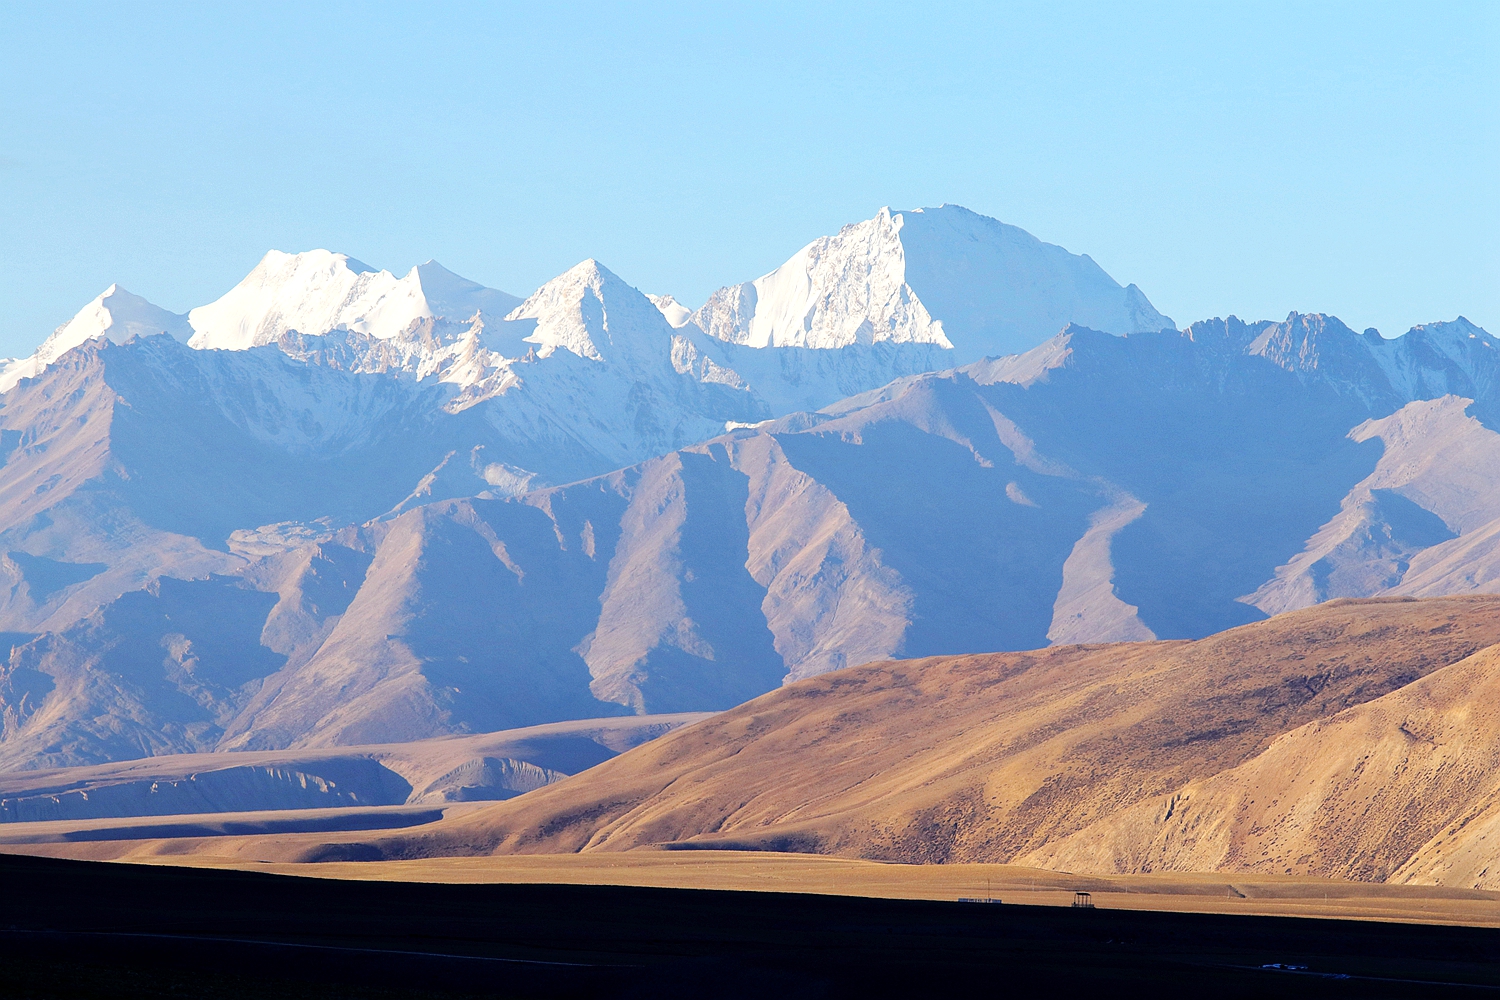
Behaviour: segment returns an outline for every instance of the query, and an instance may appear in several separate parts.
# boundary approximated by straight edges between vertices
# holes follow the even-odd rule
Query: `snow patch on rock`
[[[647,293],[647,297],[674,329],[678,329],[684,326],[690,321],[693,311],[675,300],[672,295],[655,295]]]

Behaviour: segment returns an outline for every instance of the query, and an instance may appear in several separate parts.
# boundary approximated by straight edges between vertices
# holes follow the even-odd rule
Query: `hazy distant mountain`
[[[443,606],[456,622],[475,618],[486,600],[518,611],[506,629],[546,621],[545,635],[483,643],[489,649],[555,645],[537,664],[585,665],[593,696],[641,711],[724,707],[777,682],[871,659],[1114,639],[1193,638],[1330,597],[1403,592],[1417,570],[1424,593],[1468,593],[1492,578],[1482,557],[1460,556],[1476,579],[1449,570],[1439,585],[1428,570],[1500,527],[1489,508],[1500,463],[1463,461],[1500,442],[1454,395],[1415,401],[1376,421],[1413,386],[1473,391],[1494,371],[1493,340],[1461,323],[1413,331],[1406,343],[1359,337],[1325,317],[1294,316],[1282,324],[1208,323],[1188,331],[1119,338],[1077,328],[1031,353],[950,373],[916,376],[812,415],[776,421],[600,479],[507,501],[459,500],[403,515],[396,577],[386,582],[378,554],[365,583],[380,595],[434,588],[438,569],[457,557],[426,558],[430,546],[467,550],[465,579],[491,565],[498,596],[451,595]],[[1333,559],[1317,554],[1357,497],[1381,501],[1366,523],[1369,553],[1347,542]],[[343,663],[384,662],[410,643],[384,618],[359,630],[367,647]],[[1445,357],[1448,368],[1413,370],[1403,358]],[[1306,577],[1305,588],[1273,607],[1267,597]],[[408,669],[436,673],[437,657],[419,654]],[[1358,558],[1381,561],[1379,574],[1349,571]],[[1442,460],[1421,465],[1409,457],[1426,449]],[[1456,425],[1465,436],[1457,453],[1448,446]]]
[[[1013,352],[1037,344],[1072,321],[1116,333],[1170,326],[1132,286],[1123,290],[1093,263],[986,217],[950,206],[895,215],[888,212],[812,244],[771,276],[718,293],[694,314],[669,296],[644,296],[591,260],[550,282],[525,301],[455,275],[431,260],[400,278],[329,250],[267,254],[244,280],[217,300],[179,317],[113,287],[45,342],[31,358],[7,363],[0,376],[0,393],[96,335],[121,343],[133,335],[167,332],[201,350],[240,350],[273,345],[298,360],[348,371],[390,374],[452,386],[451,409],[498,397],[520,383],[529,387],[495,417],[504,435],[525,424],[524,436],[546,440],[564,457],[517,468],[508,477],[552,483],[634,462],[723,430],[726,422],[745,422],[823,406],[907,374],[945,369],[979,357]],[[638,431],[620,431],[615,416],[622,404],[637,416]],[[795,311],[810,325],[799,333],[785,319]],[[556,357],[552,364],[520,368],[525,362]],[[592,406],[611,417],[601,421],[587,412]]]
[[[85,352],[105,386],[113,353],[155,404],[80,422],[71,409],[57,414],[57,450],[20,454],[5,542],[16,581],[6,612],[10,629],[50,633],[15,650],[7,702],[35,707],[12,713],[9,741],[67,746],[79,761],[119,754],[147,737],[114,732],[103,720],[122,718],[152,734],[151,750],[326,745],[421,737],[607,714],[726,708],[791,679],[869,660],[1122,639],[1192,638],[1334,596],[1482,591],[1491,579],[1497,436],[1457,391],[1486,397],[1497,363],[1493,339],[1462,322],[1421,328],[1394,342],[1354,334],[1328,317],[1294,315],[1281,324],[1222,321],[1123,338],[1075,327],[1031,352],[950,372],[916,375],[825,409],[761,424],[601,477],[519,495],[430,500],[407,484],[460,435],[493,432],[476,406],[451,414],[413,398],[421,384],[299,365],[275,351],[191,352],[163,338]],[[315,385],[389,387],[346,407],[338,461],[310,457],[297,423],[275,425],[295,449],[243,459],[270,436],[264,425],[163,410],[164,382],[143,380],[148,354],[201,373],[191,399],[242,399],[200,372],[255,359],[265,372],[302,371]],[[590,326],[574,307],[595,286],[610,300],[609,277],[587,267],[534,300],[514,319],[539,356],[644,365],[638,344],[617,342],[629,311],[612,311],[615,327]],[[90,398],[50,382],[89,376],[70,362],[19,389],[0,417],[23,417],[46,398]],[[50,455],[89,452],[129,473],[35,490],[53,475]],[[212,458],[169,433],[199,427],[218,444]],[[430,450],[391,447],[359,436],[378,426]],[[153,680],[122,709],[122,679],[144,669]],[[111,602],[109,593],[149,584],[152,569],[198,580],[163,580]],[[130,437],[135,418],[161,411],[153,434]],[[87,427],[110,428],[110,438],[70,444]],[[115,377],[119,399],[134,401],[133,384]],[[242,466],[258,474],[227,487]]]

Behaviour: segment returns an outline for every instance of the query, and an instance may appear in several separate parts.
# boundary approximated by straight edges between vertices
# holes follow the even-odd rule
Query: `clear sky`
[[[399,273],[430,257],[473,279],[521,295],[585,257],[596,257],[637,287],[697,304],[715,287],[766,273],[811,239],[891,207],[960,203],[1094,258],[1121,283],[1133,281],[1181,324],[1212,315],[1282,318],[1289,310],[1326,311],[1393,336],[1416,322],[1464,315],[1500,334],[1500,3],[901,4],[250,4],[5,4],[0,36],[0,356],[24,353],[112,281],[177,312],[217,298],[270,249],[331,248]]]

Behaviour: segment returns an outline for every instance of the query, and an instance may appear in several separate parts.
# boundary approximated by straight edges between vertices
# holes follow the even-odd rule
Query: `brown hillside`
[[[789,850],[911,862],[1006,861],[1033,854],[1096,823],[1262,756],[1279,735],[1386,695],[1500,640],[1500,596],[1425,600],[1337,601],[1196,641],[1057,647],[1033,652],[945,657],[864,665],[799,682],[627,753],[556,785],[380,844],[386,856],[613,851],[652,846]]]
[[[1295,730],[1275,741],[1265,752],[1240,766],[1134,806],[1033,853],[1024,863],[1092,871],[1227,870],[1284,874],[1314,873],[1361,880],[1415,882],[1490,888],[1500,885],[1500,648],[1494,646],[1387,695]]]

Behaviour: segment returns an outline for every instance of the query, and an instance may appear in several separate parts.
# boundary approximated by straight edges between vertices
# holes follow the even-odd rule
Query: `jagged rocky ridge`
[[[932,339],[868,336],[766,348],[709,336],[668,299],[651,300],[590,260],[515,305],[470,282],[441,296],[430,264],[399,280],[331,255],[273,256],[235,308],[193,312],[195,350],[175,336],[138,337],[101,298],[105,338],[79,343],[2,397],[0,428],[0,640],[12,650],[0,677],[0,767],[52,766],[172,752],[386,742],[611,714],[725,708],[791,679],[873,659],[1114,639],[1192,637],[1338,595],[1463,592],[1491,586],[1495,345],[1462,319],[1388,341],[1317,315],[1248,324],[1232,319],[1122,337],[1076,325],[1027,353],[924,375],[958,352]],[[993,230],[950,209],[874,219],[794,257],[869,264],[896,248],[908,279],[922,254],[917,215]],[[1165,321],[1114,285],[1127,326]],[[203,349],[204,340],[233,335],[256,345]],[[844,319],[878,299],[838,298]],[[1088,272],[1079,259],[1050,247],[1047,259]],[[284,303],[267,285],[305,289]],[[957,312],[942,325],[961,347]],[[806,271],[813,285],[841,268]]]

